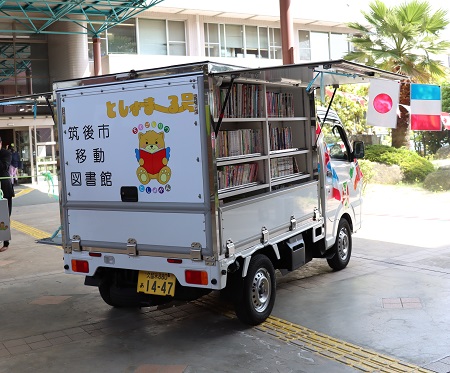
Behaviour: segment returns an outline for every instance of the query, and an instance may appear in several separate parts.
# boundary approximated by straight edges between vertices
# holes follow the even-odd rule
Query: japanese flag
[[[400,83],[396,81],[374,79],[370,79],[369,95],[369,99],[367,115],[367,124],[369,125],[381,127],[396,128],[397,120],[397,112],[399,101]]]

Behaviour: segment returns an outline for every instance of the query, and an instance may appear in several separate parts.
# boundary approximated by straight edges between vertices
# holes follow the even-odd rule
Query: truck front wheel
[[[341,270],[345,268],[348,264],[350,260],[352,248],[352,243],[351,230],[348,221],[345,219],[341,219],[338,226],[336,241],[331,250],[332,253],[334,253],[333,257],[327,260],[330,267],[335,270]]]
[[[262,254],[258,254],[251,259],[248,270],[247,275],[244,279],[241,299],[235,303],[235,310],[238,317],[242,322],[251,325],[258,325],[267,319],[271,313],[275,302],[276,292],[276,284],[275,271],[272,263],[268,257]]]

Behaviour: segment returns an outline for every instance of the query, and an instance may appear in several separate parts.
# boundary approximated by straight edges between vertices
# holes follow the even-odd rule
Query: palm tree
[[[387,7],[381,0],[376,0],[369,4],[370,12],[362,12],[368,26],[356,22],[348,23],[348,26],[356,31],[350,40],[355,47],[355,51],[349,53],[343,58],[405,75],[400,88],[400,104],[409,105],[410,83],[432,83],[448,74],[446,68],[442,61],[435,59],[439,55],[447,54],[450,47],[450,42],[442,40],[440,34],[450,22],[446,19],[447,11],[440,9],[433,13],[430,4],[426,1],[413,0],[393,7]],[[409,113],[404,107],[400,106],[401,114],[397,121],[397,128],[392,131],[392,146],[398,148],[402,146],[409,146]]]

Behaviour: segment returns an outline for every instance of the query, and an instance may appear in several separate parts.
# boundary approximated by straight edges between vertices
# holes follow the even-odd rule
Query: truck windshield
[[[331,158],[337,160],[348,160],[348,155],[344,140],[341,135],[341,131],[339,131],[339,126],[333,126],[332,131],[325,136],[325,142]]]

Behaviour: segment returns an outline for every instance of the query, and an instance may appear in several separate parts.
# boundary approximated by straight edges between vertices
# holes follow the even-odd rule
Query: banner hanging
[[[410,95],[411,99],[410,108],[410,116],[411,130],[422,131],[440,131],[442,127],[441,122],[442,107],[441,100],[441,89],[439,85],[417,84],[411,84],[411,91]]]
[[[375,79],[370,79],[369,95],[369,99],[367,115],[367,124],[374,126],[392,128],[396,128],[397,120],[397,112],[399,101],[400,84],[396,81],[392,81]]]

